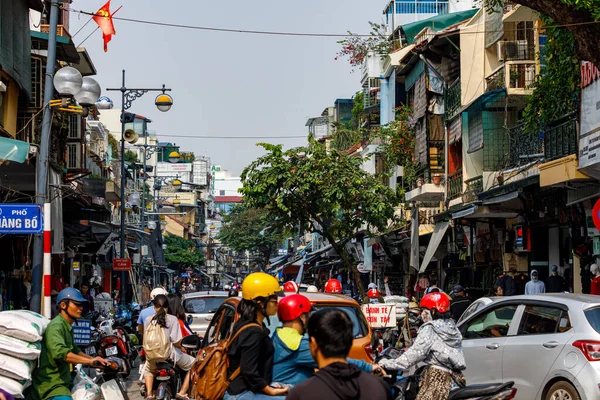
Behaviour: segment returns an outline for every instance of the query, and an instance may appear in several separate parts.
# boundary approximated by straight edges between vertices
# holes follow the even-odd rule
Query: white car
[[[189,325],[193,333],[203,336],[212,319],[215,312],[228,297],[228,292],[220,291],[207,291],[203,292],[196,292],[188,293],[183,296],[183,306],[187,315]]]

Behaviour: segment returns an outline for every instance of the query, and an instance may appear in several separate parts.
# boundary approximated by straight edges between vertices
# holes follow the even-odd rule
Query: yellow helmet
[[[243,299],[248,300],[252,300],[261,297],[268,297],[280,292],[282,291],[279,283],[275,277],[263,272],[257,272],[249,275],[243,280],[241,290]]]

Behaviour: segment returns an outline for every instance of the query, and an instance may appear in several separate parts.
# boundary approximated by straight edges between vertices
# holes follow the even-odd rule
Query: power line
[[[190,135],[168,135],[160,134],[156,136],[159,138],[165,137],[182,138],[212,139],[293,139],[304,138],[304,139],[308,138],[308,135],[303,135],[281,136],[212,136]]]
[[[159,26],[188,29],[209,31],[235,33],[262,35],[281,36],[312,37],[346,37],[350,36],[359,37],[372,37],[375,35],[369,34],[353,34],[349,32],[343,34],[335,33],[319,33],[272,31],[250,30],[226,28],[211,27],[171,23],[113,16],[112,19],[135,23]],[[554,28],[580,26],[595,24],[600,24],[600,21],[591,21],[539,27],[540,30]],[[469,32],[461,32],[461,35],[468,34],[496,33],[501,32],[517,31],[519,29],[504,29],[500,30],[488,30]],[[72,9],[69,11],[97,17],[98,13]],[[440,32],[434,32],[426,34],[402,35],[405,37],[414,37],[418,36],[422,37],[435,35]]]

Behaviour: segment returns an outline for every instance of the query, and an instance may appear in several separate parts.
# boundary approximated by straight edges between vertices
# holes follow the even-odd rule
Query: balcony
[[[574,154],[577,154],[578,150],[576,120],[571,116],[568,117],[557,122],[555,125],[550,127],[544,134],[544,151],[545,159],[548,161]]]
[[[383,13],[385,17],[387,28],[387,34],[390,35],[401,25],[417,21],[440,14],[447,14],[449,11],[449,1],[445,0],[402,0],[400,1],[393,1],[389,2]]]
[[[406,193],[406,201],[421,201],[430,202],[443,200],[444,190],[444,185],[442,185],[444,170],[439,168],[430,168],[421,166],[423,167],[418,168],[416,172],[417,179],[416,184],[416,188]]]
[[[529,95],[533,92],[530,88],[535,80],[536,72],[536,61],[507,61],[486,77],[486,91],[491,91],[501,89],[506,89],[508,95]]]
[[[378,107],[380,103],[381,99],[380,87],[373,88],[365,87],[364,89],[363,87],[364,95],[363,99],[364,103],[364,110],[368,109],[372,107]]]
[[[57,28],[57,36],[66,37],[70,39],[71,39],[71,36],[67,30],[65,29],[64,25],[58,25]],[[43,33],[49,34],[50,30],[50,25],[48,24],[41,24],[40,27],[40,31]]]
[[[509,142],[509,149],[508,162],[505,166],[505,168],[515,168],[523,165],[540,158],[543,157],[543,138],[539,135],[525,134],[523,131],[524,124],[520,124],[514,127],[513,127],[508,130]]]
[[[466,204],[477,200],[477,196],[483,191],[483,176],[479,176],[472,178],[465,181],[466,187],[464,194],[462,195],[463,203]]]
[[[448,175],[447,189],[448,191],[448,200],[453,200],[457,198],[461,197],[463,190],[463,173],[462,169],[458,169],[457,171],[452,174]]]
[[[461,98],[461,82],[459,77],[455,82],[448,86],[446,93],[446,121],[451,120],[457,113],[460,109],[462,105]]]

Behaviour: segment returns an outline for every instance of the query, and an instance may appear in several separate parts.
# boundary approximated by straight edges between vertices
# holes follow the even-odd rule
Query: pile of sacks
[[[0,312],[0,387],[16,398],[24,398],[23,392],[31,383],[32,370],[37,366],[41,351],[41,344],[42,336],[47,326],[50,321],[39,314],[25,310]]]

